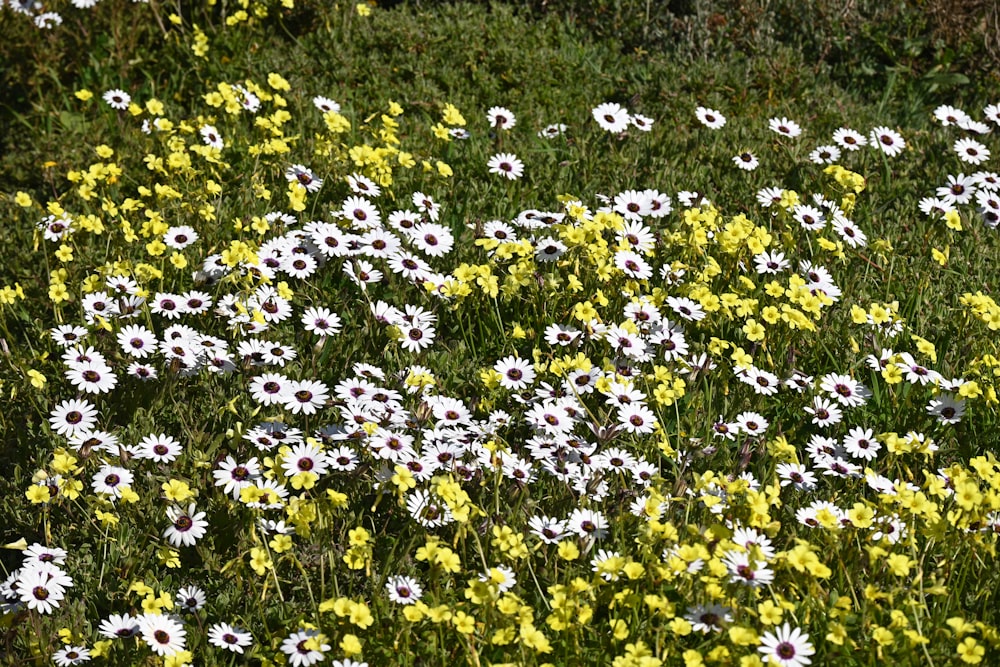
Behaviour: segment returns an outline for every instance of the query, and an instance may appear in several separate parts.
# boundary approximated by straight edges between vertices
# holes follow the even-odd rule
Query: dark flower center
[[[788,642],[782,642],[776,647],[775,652],[778,657],[784,660],[789,660],[795,657],[796,653],[795,646]]]

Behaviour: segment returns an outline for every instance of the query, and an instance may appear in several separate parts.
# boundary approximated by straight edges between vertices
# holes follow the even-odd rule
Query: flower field
[[[8,148],[0,161],[0,234],[7,257],[0,270],[0,510],[0,659],[18,665],[615,665],[988,665],[1000,660],[1000,460],[1000,304],[1000,176],[994,170],[1000,103],[971,90],[891,87],[876,101],[796,64],[792,55],[683,63],[594,41],[564,18],[464,3],[416,8],[328,2],[134,3],[115,0],[31,3],[0,3],[0,25],[35,63],[3,111]]]

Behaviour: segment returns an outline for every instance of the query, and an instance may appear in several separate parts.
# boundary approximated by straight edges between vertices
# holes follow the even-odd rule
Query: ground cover
[[[996,269],[1000,246],[1000,178],[991,168],[1000,108],[978,79],[944,71],[886,74],[884,89],[853,88],[839,69],[809,65],[802,49],[779,43],[766,55],[733,49],[724,58],[609,36],[557,12],[539,15],[515,4],[396,6],[287,2],[173,7],[105,1],[90,7],[0,12],[9,95],[2,114],[0,317],[2,453],[4,658],[19,664],[590,664],[987,664],[998,649],[995,550],[999,515]]]

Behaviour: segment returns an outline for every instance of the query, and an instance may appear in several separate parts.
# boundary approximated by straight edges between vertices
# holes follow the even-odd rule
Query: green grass
[[[108,2],[89,11],[66,8],[64,26],[42,33],[8,10],[0,11],[0,28],[13,36],[0,55],[10,93],[0,109],[0,242],[9,254],[0,267],[0,287],[22,288],[0,304],[0,405],[4,576],[23,566],[17,540],[65,549],[73,586],[52,613],[13,608],[3,615],[2,655],[13,664],[48,664],[61,644],[88,647],[109,664],[283,664],[282,641],[311,624],[326,637],[325,664],[348,657],[379,664],[758,664],[760,638],[780,620],[809,634],[814,664],[961,664],[998,656],[996,546],[998,412],[995,302],[975,310],[963,295],[994,290],[1000,235],[982,223],[973,203],[961,205],[961,232],[918,208],[951,175],[992,168],[961,163],[951,146],[964,132],[935,122],[934,107],[953,102],[981,120],[989,74],[926,75],[928,50],[886,64],[867,51],[810,61],[826,27],[799,37],[780,32],[764,52],[731,22],[717,58],[692,41],[665,39],[665,27],[628,3],[593,3],[604,27],[557,6],[535,14],[529,4],[438,3],[375,9],[366,17],[347,3],[272,3],[268,17],[227,27],[236,8],[188,6],[176,26],[168,6]],[[209,312],[170,320],[140,305],[138,318],[85,321],[81,300],[110,276],[134,276],[148,295],[203,290],[215,300],[250,297],[261,281],[244,268],[215,283],[195,283],[191,273],[213,252],[256,254],[267,241],[340,211],[350,173],[392,173],[376,203],[384,221],[417,191],[433,197],[456,244],[448,255],[424,258],[448,281],[437,291],[394,274],[385,259],[369,259],[386,278],[361,290],[332,256],[309,278],[279,276],[295,314],[256,335]],[[545,342],[551,324],[585,327],[578,315],[587,303],[605,325],[623,324],[626,305],[642,295],[683,330],[691,355],[708,354],[718,368],[693,374],[662,351],[630,365],[631,380],[659,421],[653,434],[614,431],[620,410],[597,392],[582,396],[575,435],[600,454],[620,447],[657,471],[648,489],[608,469],[570,485],[533,462],[530,484],[500,473],[504,456],[531,460],[529,406],[499,385],[493,365],[510,354],[534,362],[540,383],[558,386],[575,367],[603,369],[602,390],[626,370],[602,336],[584,337],[567,350]],[[478,438],[471,478],[441,471],[431,480],[409,480],[374,451],[377,435],[358,428],[346,442],[360,458],[357,470],[290,478],[287,450],[260,451],[242,436],[264,421],[279,419],[305,433],[348,420],[343,396],[306,415],[253,400],[250,381],[265,370],[333,386],[354,376],[356,363],[378,365],[406,411],[405,423],[369,415],[361,421],[411,436],[423,451],[446,416],[433,412],[434,395],[459,399],[477,420],[504,409],[513,422]],[[808,233],[789,206],[761,207],[758,190],[775,187],[840,203],[851,190],[808,159],[839,127],[898,129],[908,145],[900,156],[844,151],[838,164],[864,178],[849,216],[868,237],[867,247],[838,246],[831,226]],[[116,335],[126,324],[141,323],[159,335],[178,321],[229,343],[234,373],[184,372],[159,353],[150,358],[161,379],[147,383],[131,378]],[[604,197],[647,187],[671,195],[673,213],[646,221],[657,241],[644,258],[655,270],[649,280],[630,280],[614,263],[616,218],[573,215],[575,199],[596,213]],[[157,659],[141,639],[106,641],[97,628],[110,614],[179,613],[156,603],[190,584],[206,592],[205,608],[182,617],[191,656]],[[79,395],[98,406],[100,427],[128,446],[161,432],[182,443],[177,460],[159,463],[128,453],[73,448],[48,423],[55,406]],[[855,425],[872,429],[882,447],[876,459],[855,464],[915,489],[877,494],[862,476],[824,476],[805,447],[818,434],[842,440]],[[949,378],[960,378],[966,411],[955,425],[943,423],[926,410],[937,389],[870,370],[865,358],[888,347]],[[86,342],[108,358],[119,382],[109,394],[79,394],[49,330],[60,324],[87,325]],[[527,209],[570,213],[562,224],[517,235],[559,238],[567,249],[557,262],[537,261],[532,247],[476,243],[491,220],[511,221]],[[251,456],[290,496],[279,509],[256,509],[215,487],[213,473],[228,456],[245,463]],[[754,527],[773,540],[774,584],[757,589],[731,580],[726,564],[735,526]],[[850,374],[873,396],[824,429],[805,410],[828,373]],[[609,520],[607,537],[545,544],[528,526],[537,515],[565,518],[578,508],[600,510]],[[432,312],[437,336],[426,350],[409,351],[371,311],[377,301]],[[813,392],[760,396],[738,378],[739,358],[784,380],[797,370],[817,378]],[[208,531],[191,545],[170,545],[166,509],[192,502],[207,515]],[[802,260],[826,267],[843,294],[819,306],[789,280]],[[442,527],[420,526],[405,507],[412,483],[436,496],[459,520]],[[654,120],[650,132],[606,133],[590,110],[613,101]],[[253,336],[286,345],[298,355],[284,367],[260,368],[235,353],[238,343]],[[220,621],[249,629],[255,642],[243,658],[209,645],[207,630]],[[110,501],[91,484],[105,464],[131,471],[135,498]],[[325,184],[295,211],[284,171],[294,163],[308,166]],[[850,525],[809,528],[795,514],[820,499],[851,513]],[[310,306],[331,308],[342,320],[342,332],[323,340],[303,329],[298,317]],[[718,439],[712,425],[751,411],[768,419],[766,434]],[[693,634],[684,614],[713,601],[729,608],[722,632]],[[792,267],[777,276],[757,276],[749,234],[787,257]],[[878,304],[889,304],[903,327],[897,338],[852,319],[852,307],[876,314]],[[59,242],[46,241],[35,225],[58,205],[74,218],[74,234]],[[385,584],[399,574],[418,580],[426,607],[393,604]],[[262,107],[254,115],[211,98],[228,84],[256,89]],[[820,480],[812,492],[779,485],[780,463],[804,462]],[[526,171],[517,181],[487,173],[487,161],[496,153],[516,153]],[[335,134],[311,101],[317,94],[337,101],[350,128]],[[200,240],[177,252],[154,244],[179,225],[194,227]],[[877,539],[864,513],[905,523],[903,540]],[[711,312],[700,322],[683,320],[667,297],[691,297]],[[204,156],[198,128],[211,123],[227,143],[219,156]],[[445,105],[461,111],[469,139],[440,139],[434,126],[458,127]],[[499,565],[517,578],[509,593],[477,580]],[[792,140],[767,129],[769,117],[793,118],[805,132]],[[510,131],[489,128],[486,111],[507,106],[518,118]],[[289,546],[263,533],[260,518],[296,526]],[[136,112],[109,108],[100,95],[118,87],[131,95]],[[694,118],[698,105],[720,110],[729,120],[714,132]],[[854,27],[891,50],[896,45],[875,22]],[[876,67],[882,86],[844,76],[852,67]],[[46,500],[33,494],[55,473],[63,476],[61,492]],[[745,173],[732,158],[752,150],[761,166]],[[712,205],[681,205],[679,191],[699,191]],[[354,160],[361,146],[390,150],[363,165]],[[537,133],[553,122],[569,126],[564,136],[543,140]],[[912,40],[928,45],[927,27],[911,17]],[[685,270],[684,281],[669,283],[657,269]],[[633,516],[629,504],[647,498],[650,514]],[[767,307],[786,308],[786,321],[769,322]],[[294,223],[260,220],[273,211],[291,214]],[[758,493],[735,479],[744,472],[761,484]],[[749,340],[752,322],[764,323],[764,340]],[[170,481],[187,483],[193,496],[179,498]],[[608,569],[604,578],[590,560],[602,552]],[[617,21],[628,30],[611,40],[605,31]],[[988,135],[978,137],[995,155],[1000,146]],[[912,431],[937,445],[922,451]],[[49,297],[63,283],[70,301]],[[172,124],[143,132],[159,116]]]

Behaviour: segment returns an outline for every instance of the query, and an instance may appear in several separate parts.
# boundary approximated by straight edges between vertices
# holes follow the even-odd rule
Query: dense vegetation
[[[674,2],[658,13],[646,2],[417,3],[388,6],[301,1],[179,3],[76,0],[53,7],[11,1],[1,9],[0,238],[9,257],[0,266],[0,478],[1,654],[10,664],[579,665],[989,664],[999,653],[995,551],[1000,515],[996,269],[1000,254],[1000,176],[991,171],[1000,116],[992,6],[987,3],[817,3],[808,17],[794,3]]]

